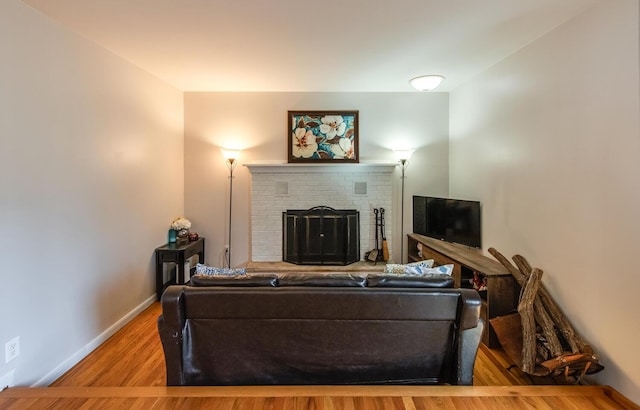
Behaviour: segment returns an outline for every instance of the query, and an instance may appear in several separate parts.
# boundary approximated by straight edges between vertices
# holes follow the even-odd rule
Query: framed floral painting
[[[288,111],[288,162],[292,163],[305,162],[350,162],[355,163],[359,162],[358,153],[358,111]]]

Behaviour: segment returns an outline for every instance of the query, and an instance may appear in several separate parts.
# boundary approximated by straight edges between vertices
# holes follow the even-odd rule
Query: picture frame
[[[358,111],[336,110],[338,111],[288,111],[288,163],[359,163],[359,148]]]

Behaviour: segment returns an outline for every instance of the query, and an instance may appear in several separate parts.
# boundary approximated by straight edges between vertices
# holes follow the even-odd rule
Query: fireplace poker
[[[384,215],[385,211],[384,208],[380,208],[380,228],[382,240],[382,258],[385,262],[389,260],[389,253],[388,246],[385,233],[385,228]]]
[[[375,228],[375,247],[373,250],[369,251],[366,257],[369,261],[375,262],[378,260],[379,252],[379,239],[378,235],[379,219],[379,210],[376,208],[374,208]]]

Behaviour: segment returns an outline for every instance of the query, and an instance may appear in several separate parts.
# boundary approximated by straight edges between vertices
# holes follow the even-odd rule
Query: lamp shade
[[[241,152],[237,150],[233,150],[221,149],[222,153],[225,159],[230,160],[234,160],[238,158],[240,153]]]
[[[398,161],[405,161],[409,159],[414,151],[415,150],[394,150],[394,152],[395,156]]]
[[[444,76],[440,75],[425,75],[423,76],[415,77],[409,81],[412,86],[416,89],[420,91],[430,91],[436,88],[445,78]]]

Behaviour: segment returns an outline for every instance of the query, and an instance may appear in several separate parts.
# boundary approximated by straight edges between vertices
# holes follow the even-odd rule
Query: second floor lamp
[[[233,171],[237,164],[237,159],[239,155],[239,151],[233,150],[226,150],[222,150],[223,155],[226,160],[226,164],[229,171],[229,200],[228,223],[228,242],[225,251],[226,254],[225,261],[228,268],[231,268],[231,250],[232,228],[233,190]]]
[[[403,263],[404,259],[404,199],[405,181],[406,177],[405,172],[409,164],[409,160],[414,150],[395,150],[395,155],[398,161],[401,171],[401,221],[400,225],[401,229],[401,235],[400,242],[401,248],[400,259],[400,263]]]

